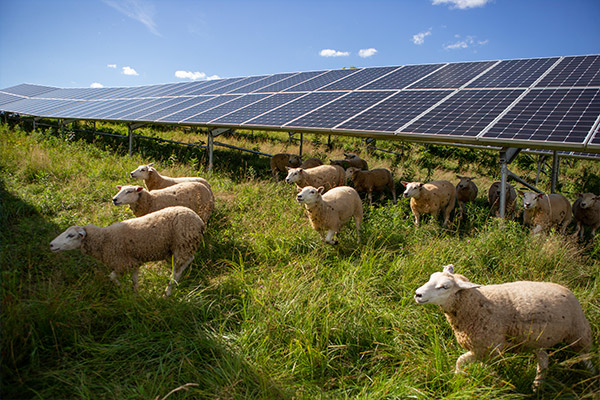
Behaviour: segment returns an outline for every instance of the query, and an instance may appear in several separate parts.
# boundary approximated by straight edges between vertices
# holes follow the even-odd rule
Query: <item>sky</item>
[[[363,67],[580,55],[600,53],[600,0],[316,0],[212,0],[0,0],[0,89],[24,83],[61,87],[122,87],[290,72]]]

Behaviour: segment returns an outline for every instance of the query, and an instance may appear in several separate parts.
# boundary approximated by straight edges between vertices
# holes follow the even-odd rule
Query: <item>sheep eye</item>
[[[69,234],[68,233],[67,238],[71,238],[75,235],[72,234]]]

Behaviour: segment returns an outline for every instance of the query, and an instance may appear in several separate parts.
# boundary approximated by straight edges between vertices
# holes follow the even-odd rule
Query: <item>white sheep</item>
[[[535,350],[538,364],[534,387],[539,386],[543,380],[543,374],[548,365],[548,354],[543,350],[564,342],[578,352],[591,352],[592,340],[590,326],[576,297],[566,288],[555,283],[521,281],[495,285],[480,285],[469,282],[464,276],[454,273],[454,265],[446,265],[441,272],[434,272],[427,283],[416,290],[414,297],[418,304],[433,304],[440,305],[455,334],[458,343],[469,351],[457,359],[455,373],[461,372],[465,364],[507,351]],[[593,372],[592,363],[587,359],[586,366]]]
[[[577,225],[577,229],[574,235],[577,236],[578,232],[582,241],[583,239],[585,226],[589,226],[592,227],[591,235],[594,237],[596,231],[600,226],[600,197],[592,193],[586,193],[582,194],[577,194],[578,197],[573,204],[572,208],[573,216]]]
[[[456,196],[460,211],[459,212],[459,218],[462,219],[464,218],[465,207],[465,203],[470,202],[474,202],[476,198],[478,193],[478,189],[476,185],[473,181],[474,177],[469,177],[456,175],[460,180],[456,186]]]
[[[353,188],[346,186],[342,186],[336,187],[324,193],[324,187],[316,188],[312,186],[307,186],[300,190],[296,198],[299,203],[304,204],[312,227],[318,232],[326,243],[333,244],[338,244],[337,240],[334,240],[334,236],[338,233],[343,225],[353,217],[356,225],[357,241],[360,244],[360,227],[363,216],[363,209],[361,200],[357,192]]]
[[[488,202],[490,206],[496,217],[500,217],[499,204],[500,206],[501,185],[501,181],[495,181],[490,187],[488,191]],[[511,184],[506,183],[506,204],[505,208],[506,214],[505,214],[508,218],[512,218],[515,216],[517,195],[515,188]]]
[[[135,216],[139,217],[158,210],[171,206],[184,206],[194,210],[206,224],[214,208],[214,202],[211,191],[204,184],[197,182],[185,182],[162,189],[149,191],[140,186],[117,186],[118,192],[112,199],[114,205],[117,206],[128,204],[131,210]]]
[[[323,186],[326,191],[337,186],[342,186],[346,184],[345,172],[343,168],[339,166],[325,165],[321,165],[309,169],[297,168],[287,168],[288,174],[285,180],[288,184],[296,183],[297,187],[302,188],[308,186],[318,187]]]
[[[410,198],[410,206],[415,218],[415,225],[419,227],[421,214],[432,214],[437,217],[442,211],[444,219],[444,227],[449,224],[450,215],[455,206],[456,200],[456,193],[455,186],[448,181],[443,180],[426,183],[416,182],[401,182],[406,188],[403,194],[404,198]]]
[[[141,165],[136,169],[130,173],[130,177],[137,179],[144,180],[147,188],[150,191],[161,189],[180,183],[187,182],[199,182],[205,185],[210,189],[212,188],[206,179],[199,177],[171,177],[160,175],[158,171],[153,168],[154,162],[146,165]],[[211,194],[212,196],[212,189]]]
[[[270,168],[273,176],[277,181],[279,178],[279,172],[287,172],[285,167],[291,167],[295,168],[300,166],[302,161],[300,156],[292,154],[286,153],[280,153],[273,155],[270,159]]]
[[[346,171],[346,178],[352,180],[355,188],[359,193],[367,193],[368,195],[369,203],[372,204],[372,195],[373,191],[378,191],[383,193],[386,188],[391,191],[393,202],[396,203],[396,197],[395,184],[391,172],[387,169],[382,168],[365,171],[355,167],[349,167]]]
[[[99,227],[94,225],[72,226],[54,239],[50,244],[51,251],[56,252],[80,248],[82,253],[94,257],[111,269],[110,279],[120,286],[118,277],[125,273],[132,272],[133,289],[137,291],[139,269],[145,262],[166,260],[169,264],[173,264],[172,280],[168,285],[165,292],[167,296],[171,294],[171,287],[172,281],[178,282],[183,272],[192,262],[195,254],[203,239],[204,222],[196,213],[186,207],[177,206],[167,208],[139,217],[115,223],[107,227]]]
[[[560,226],[560,233],[565,234],[566,229],[572,218],[571,204],[565,196],[557,193],[548,194],[518,191],[519,195],[523,196],[523,206],[524,210],[523,221],[524,225],[531,225],[535,234],[549,229],[553,226]]]

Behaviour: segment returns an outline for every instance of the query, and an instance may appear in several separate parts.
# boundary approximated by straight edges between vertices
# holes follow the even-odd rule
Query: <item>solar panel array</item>
[[[600,55],[579,56],[345,69],[301,72],[122,88],[80,88],[68,89],[26,84],[0,90],[0,111],[48,118],[160,123],[193,126],[319,132],[458,144],[504,146],[600,153]]]

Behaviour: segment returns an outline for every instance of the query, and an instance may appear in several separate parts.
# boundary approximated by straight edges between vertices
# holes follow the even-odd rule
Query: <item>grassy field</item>
[[[124,140],[29,130],[0,124],[0,251],[2,306],[1,398],[78,399],[347,399],[453,399],[599,398],[599,375],[592,376],[568,350],[552,353],[547,381],[538,394],[531,391],[536,359],[530,354],[507,354],[486,364],[474,363],[464,375],[453,376],[454,361],[463,353],[439,307],[416,305],[413,291],[448,262],[475,283],[488,284],[519,280],[546,280],[566,285],[577,295],[593,328],[596,366],[600,339],[600,240],[588,238],[585,244],[553,233],[534,237],[517,221],[503,223],[491,217],[485,199],[489,183],[497,178],[496,155],[483,152],[407,145],[405,156],[371,156],[369,165],[392,167],[396,181],[445,177],[456,183],[455,173],[479,175],[480,198],[468,208],[469,219],[444,230],[433,218],[416,228],[406,199],[366,206],[360,246],[350,225],[341,232],[339,246],[323,245],[295,199],[295,187],[269,179],[268,158],[222,150],[216,154],[215,172],[210,176],[204,171],[204,153],[168,145],[151,145],[139,139],[134,157],[128,158]],[[150,263],[140,270],[140,290],[134,294],[129,285],[114,286],[102,264],[76,251],[51,254],[48,243],[71,224],[104,226],[133,216],[128,208],[111,205],[118,184],[134,184],[127,174],[139,165],[154,161],[164,175],[200,175],[209,179],[216,197],[216,210],[207,227],[205,242],[171,297],[162,297],[170,271],[164,263]],[[600,169],[597,163],[578,161],[562,164],[561,190],[573,201],[576,191],[600,191]],[[324,158],[339,158],[344,151],[359,151],[360,142],[337,139],[334,151],[307,142],[304,152]],[[272,153],[295,150],[272,138],[263,140],[253,133],[241,145]],[[534,159],[520,156],[514,167],[530,179],[535,178]],[[170,132],[168,138],[185,140],[180,132]]]

